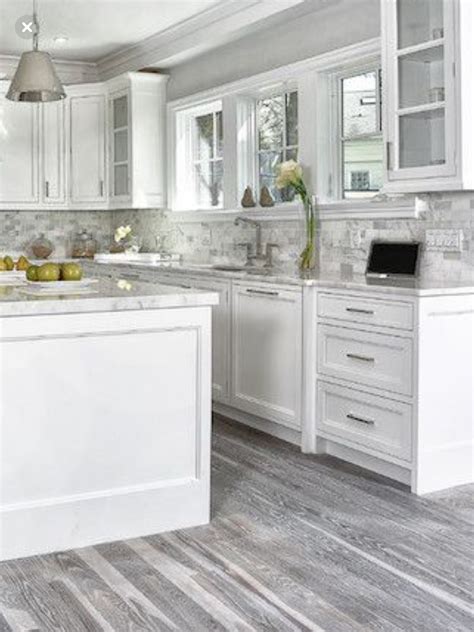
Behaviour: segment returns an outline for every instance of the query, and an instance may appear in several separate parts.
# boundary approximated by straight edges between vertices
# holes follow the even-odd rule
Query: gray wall
[[[379,36],[380,32],[380,0],[307,0],[302,6],[287,11],[285,21],[275,25],[275,19],[269,19],[265,29],[252,32],[240,39],[218,48],[168,70],[171,76],[168,86],[168,98],[171,100],[252,75],[368,39]]]

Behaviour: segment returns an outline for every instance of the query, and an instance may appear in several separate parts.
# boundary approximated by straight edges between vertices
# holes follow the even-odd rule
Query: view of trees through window
[[[341,147],[343,178],[343,198],[361,198],[373,196],[382,187],[383,165],[383,142],[381,128],[380,70],[374,70],[341,79],[340,85],[341,93],[342,118],[341,125]]]
[[[285,202],[294,200],[295,193],[292,188],[278,190],[275,185],[277,173],[277,167],[282,161],[298,159],[298,95],[295,90],[284,94],[262,99],[257,102],[258,161],[259,187],[267,186],[277,202]]]
[[[222,111],[216,111],[194,117],[194,126],[193,158],[196,190],[196,197],[197,205],[201,208],[219,207],[223,205],[223,120]]]

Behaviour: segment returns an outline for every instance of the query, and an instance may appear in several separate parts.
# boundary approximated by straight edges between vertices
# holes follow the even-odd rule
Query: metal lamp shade
[[[59,100],[66,97],[63,87],[55,71],[50,55],[46,52],[34,50],[22,54],[15,74],[12,80],[6,97],[12,101],[33,102],[46,102]]]

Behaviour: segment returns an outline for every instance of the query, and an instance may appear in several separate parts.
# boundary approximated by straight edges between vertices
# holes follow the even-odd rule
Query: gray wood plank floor
[[[422,498],[414,497],[402,486],[331,458],[302,455],[295,447],[219,418],[214,421],[213,480],[213,520],[209,526],[0,564],[0,631],[192,631],[313,631],[342,632],[382,630],[444,632],[473,630],[473,568],[474,487],[470,486]]]

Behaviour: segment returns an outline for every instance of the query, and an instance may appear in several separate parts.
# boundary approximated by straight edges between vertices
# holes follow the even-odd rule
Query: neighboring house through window
[[[380,69],[375,69],[344,76],[339,78],[339,92],[340,114],[339,128],[340,132],[341,186],[340,194],[342,198],[359,198],[370,197],[377,193],[382,185],[383,171],[383,143],[381,126]]]

